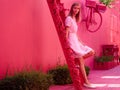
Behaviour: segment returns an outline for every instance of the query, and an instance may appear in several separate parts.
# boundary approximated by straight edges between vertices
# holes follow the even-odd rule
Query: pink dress
[[[82,44],[79,40],[77,36],[78,25],[77,24],[75,20],[71,18],[73,17],[69,16],[65,19],[65,26],[68,26],[70,29],[68,35],[68,41],[70,46],[73,51],[74,51],[75,55],[76,58],[81,57],[90,52],[91,51],[93,51],[93,49],[87,46]]]

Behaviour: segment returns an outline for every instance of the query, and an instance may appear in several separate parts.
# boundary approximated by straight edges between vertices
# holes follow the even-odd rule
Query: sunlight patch
[[[116,88],[120,87],[120,84],[91,84],[97,87],[109,87]]]
[[[120,76],[104,76],[100,78],[110,78],[108,79],[112,78],[116,79],[120,78]]]
[[[108,84],[91,84],[97,87],[104,87]]]
[[[108,87],[120,87],[120,84],[108,84]]]

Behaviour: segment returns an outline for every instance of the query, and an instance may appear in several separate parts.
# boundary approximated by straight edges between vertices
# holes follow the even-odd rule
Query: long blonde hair
[[[68,15],[69,16],[73,17],[73,7],[76,6],[80,6],[80,3],[73,3],[71,7],[70,11]],[[80,20],[80,9],[78,13],[75,17],[76,18],[76,22],[79,22]]]

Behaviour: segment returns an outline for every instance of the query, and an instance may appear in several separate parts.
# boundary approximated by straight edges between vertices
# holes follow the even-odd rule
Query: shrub
[[[68,65],[62,65],[64,66],[59,65],[54,68],[49,70],[48,69],[48,74],[51,74],[53,78],[54,84],[60,85],[67,84],[71,84],[72,82],[70,75],[69,70],[67,66]],[[85,66],[86,73],[88,76],[90,69],[88,66]]]
[[[87,66],[85,66],[85,70],[88,77],[90,70],[91,69]]]
[[[49,70],[48,69],[48,74],[51,74],[53,78],[54,84],[63,85],[64,84],[68,84],[72,83],[72,82],[69,72],[67,65],[62,65],[64,66],[59,65],[54,68]]]
[[[41,72],[33,71],[28,71],[30,72],[26,71],[22,71],[24,72],[17,73],[13,76],[8,76],[0,81],[0,90],[48,90],[49,86],[53,84],[52,76],[48,74],[45,74]]]

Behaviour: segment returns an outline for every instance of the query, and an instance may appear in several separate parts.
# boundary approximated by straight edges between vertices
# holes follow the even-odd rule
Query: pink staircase
[[[60,0],[47,0],[48,5],[53,19],[55,25],[59,38],[59,39],[61,43],[62,48],[67,62],[70,73],[73,83],[74,86],[76,90],[82,90],[83,79],[82,77],[79,69],[75,67],[76,61],[75,63],[75,58],[73,57],[73,53],[68,44],[66,40],[65,29],[64,25],[65,15],[65,10],[62,3],[60,3]]]

